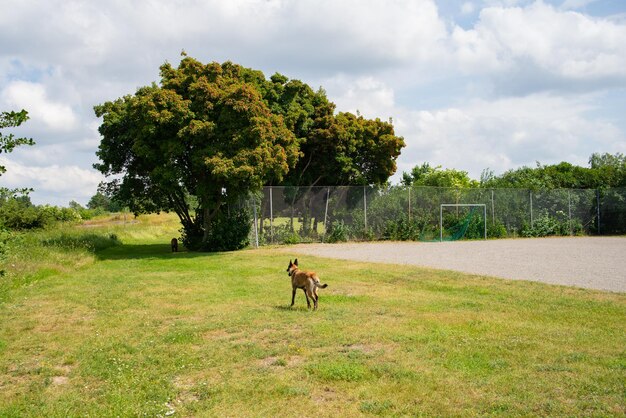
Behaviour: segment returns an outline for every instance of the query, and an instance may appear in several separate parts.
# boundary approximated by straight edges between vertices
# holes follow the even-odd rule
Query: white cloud
[[[471,30],[455,27],[451,35],[452,44],[456,51],[460,68],[466,73],[502,73],[514,78],[512,82],[524,83],[525,79],[532,79],[528,72],[536,73],[538,78],[544,79],[552,77],[556,86],[560,88],[559,79],[571,82],[600,82],[626,84],[626,26],[604,19],[597,19],[575,12],[563,12],[541,2],[536,2],[530,6],[510,8],[492,7],[481,11],[479,20]]]
[[[478,178],[483,169],[490,168],[500,173],[514,167],[533,164],[537,160],[543,163],[556,163],[562,161],[585,165],[589,156],[594,152],[626,152],[626,135],[610,122],[600,119],[589,118],[586,113],[592,110],[593,98],[570,100],[541,94],[518,98],[499,99],[494,101],[477,100],[462,107],[449,108],[433,111],[407,112],[401,117],[407,128],[404,134],[407,147],[400,158],[401,170],[410,170],[416,162],[425,161],[451,168],[463,169],[469,172],[474,178]]]
[[[4,157],[0,157],[0,164],[5,166],[7,170],[0,178],[1,187],[16,188],[32,188],[36,191],[31,194],[32,200],[35,204],[49,203],[59,205],[66,206],[70,200],[75,200],[84,204],[96,193],[97,186],[103,179],[101,174],[93,170],[87,170],[74,165],[62,166],[55,164],[42,167],[34,167],[21,164]]]
[[[342,74],[327,80],[323,84],[337,106],[337,111],[347,111],[355,113],[357,110],[366,117],[371,118],[379,117],[384,119],[390,116],[395,109],[394,93],[393,89],[380,80],[372,76],[364,76],[355,78]]]
[[[53,101],[48,98],[45,87],[41,84],[24,81],[13,81],[6,86],[1,92],[0,97],[3,107],[14,110],[26,109],[33,124],[43,124],[46,128],[59,131],[69,131],[76,127],[77,123],[77,118],[69,105]]]

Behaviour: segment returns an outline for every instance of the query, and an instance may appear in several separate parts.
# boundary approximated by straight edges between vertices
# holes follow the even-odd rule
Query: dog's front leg
[[[293,306],[295,302],[296,289],[295,286],[292,290],[292,297],[291,306],[290,304],[291,308]]]

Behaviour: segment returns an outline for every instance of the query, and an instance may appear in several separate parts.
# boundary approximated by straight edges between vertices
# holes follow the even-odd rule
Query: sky
[[[36,146],[21,146],[9,154],[0,154],[0,163],[8,169],[0,178],[0,186],[12,188],[32,187],[32,203],[66,206],[73,200],[85,205],[105,178],[93,168],[100,139],[97,129],[101,122],[93,113],[93,106],[135,92],[137,88],[159,81],[159,66],[166,61],[178,65],[182,51],[203,62],[230,61],[265,72],[266,78],[277,72],[308,83],[315,89],[322,86],[339,111],[359,112],[367,118],[393,119],[396,134],[404,137],[406,144],[391,182],[399,182],[401,173],[423,163],[466,171],[477,180],[485,168],[497,175],[511,169],[565,161],[586,167],[592,153],[626,153],[626,0],[206,0],[119,0],[97,1],[51,0],[0,0],[0,111],[27,109],[31,119],[19,128],[2,132],[34,138]]]

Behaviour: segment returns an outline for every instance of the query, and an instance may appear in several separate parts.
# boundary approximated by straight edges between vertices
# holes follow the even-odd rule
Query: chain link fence
[[[465,189],[392,186],[388,187],[356,186],[316,187],[286,187],[268,186],[254,196],[251,202],[254,215],[251,242],[259,245],[307,242],[332,242],[354,240],[408,240],[437,241],[459,235],[464,239],[493,238],[559,235],[603,235],[626,234],[626,189],[591,190],[563,189],[535,191],[519,189]],[[464,229],[460,235],[457,229],[460,224]],[[480,210],[474,209],[480,204]]]

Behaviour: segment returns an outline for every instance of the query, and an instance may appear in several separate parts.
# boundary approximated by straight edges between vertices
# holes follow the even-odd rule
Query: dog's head
[[[293,262],[290,260],[287,270],[286,270],[289,276],[291,276],[291,275],[294,270],[298,268],[298,262],[296,258],[294,262]]]

